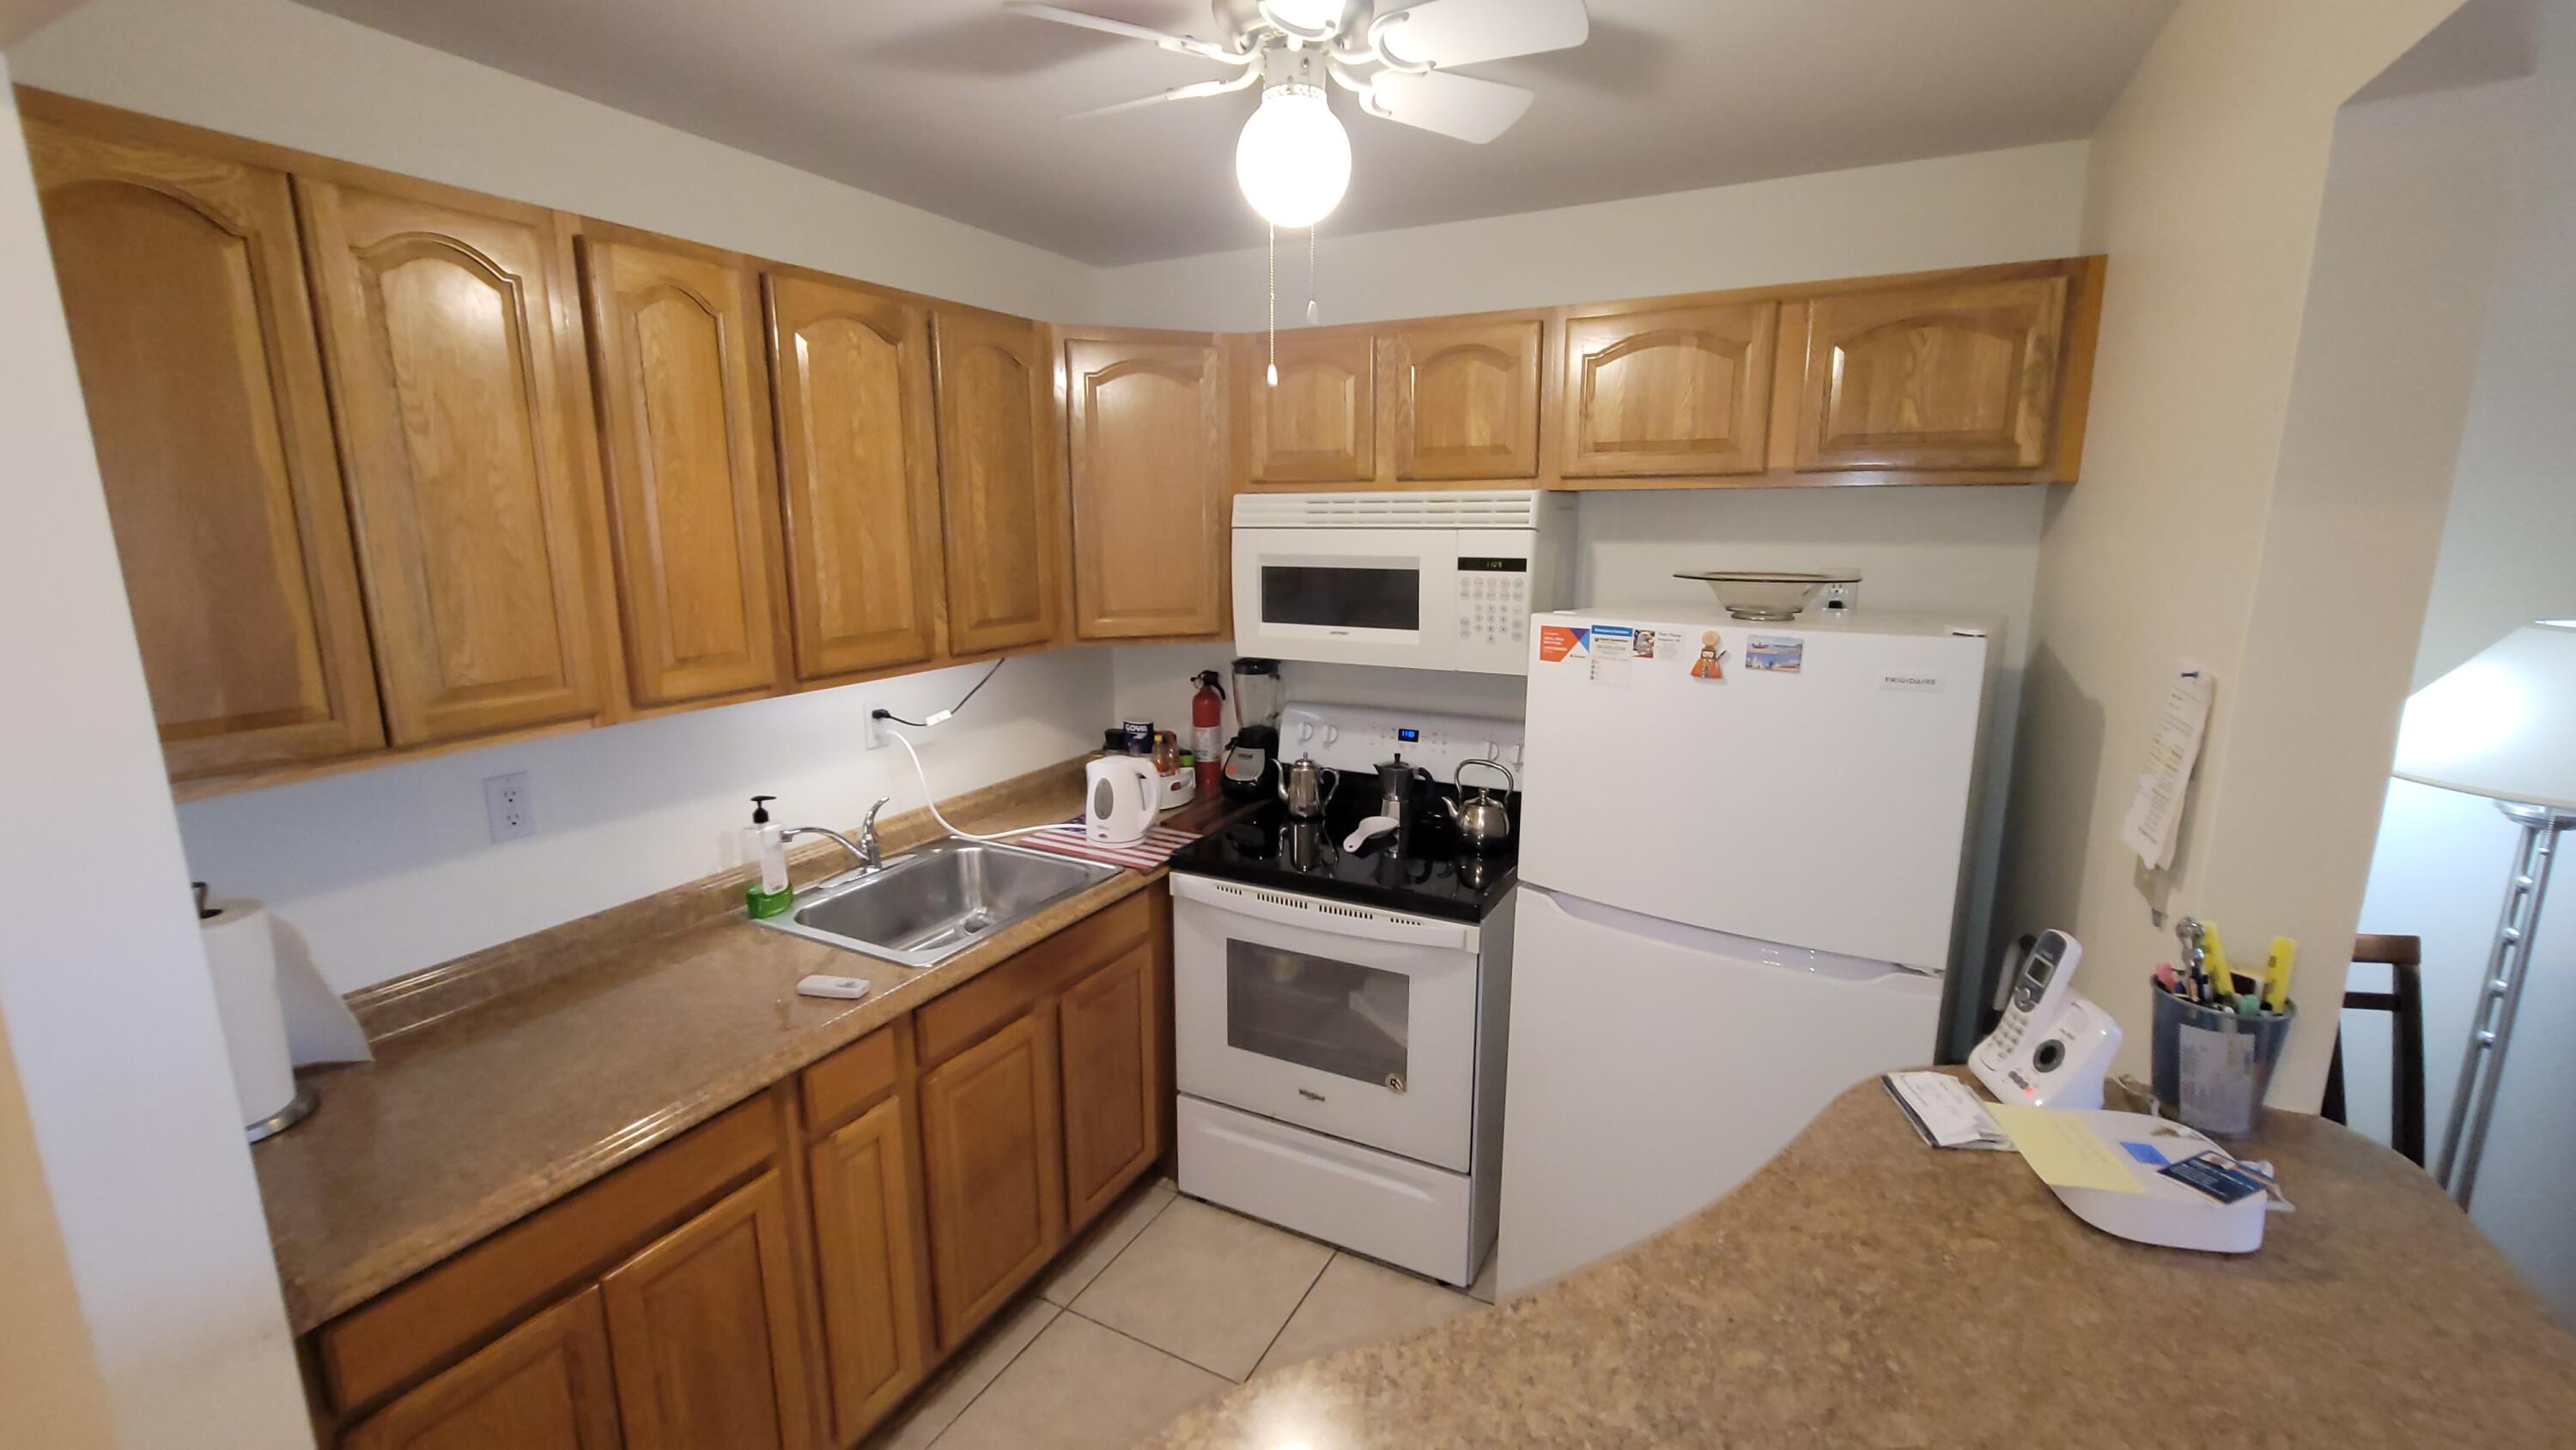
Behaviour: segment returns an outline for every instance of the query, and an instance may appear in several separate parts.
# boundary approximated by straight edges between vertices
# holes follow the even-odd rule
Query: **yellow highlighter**
[[[2289,999],[2289,989],[2297,949],[2294,939],[2277,935],[2272,941],[2263,983],[2264,1009],[2273,1013],[2286,1010]]]
[[[2236,993],[2233,971],[2225,955],[2218,930],[2215,926],[2204,921],[2202,925],[2200,943],[2203,954],[2204,971],[2221,999],[2221,1006],[2231,1005]]]

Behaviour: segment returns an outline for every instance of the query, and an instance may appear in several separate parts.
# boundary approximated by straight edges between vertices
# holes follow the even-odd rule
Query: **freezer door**
[[[1733,1189],[1796,1136],[1822,1107],[1858,1080],[1931,1061],[1941,990],[1937,980],[1883,965],[1808,955],[1789,965],[1760,945],[1543,893],[1524,884],[1519,892],[1504,1133],[1498,1289],[1513,1293],[1661,1231]]]
[[[1525,735],[1531,788],[1525,793],[1520,878],[1556,891],[1723,932],[1940,971],[1949,965],[1986,672],[1987,639],[1946,634],[1877,634],[1852,629],[1539,617],[1535,622]]]

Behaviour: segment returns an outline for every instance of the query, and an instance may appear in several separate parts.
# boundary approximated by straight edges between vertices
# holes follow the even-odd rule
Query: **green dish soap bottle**
[[[760,794],[751,798],[755,807],[745,843],[756,860],[758,876],[746,886],[747,912],[752,919],[772,918],[786,913],[792,903],[782,829],[773,823],[765,805],[776,797]]]

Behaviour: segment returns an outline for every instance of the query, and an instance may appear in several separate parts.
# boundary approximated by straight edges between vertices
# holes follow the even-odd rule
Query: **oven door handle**
[[[1428,920],[1369,907],[1329,902],[1187,875],[1175,875],[1168,879],[1175,896],[1240,916],[1305,929],[1373,941],[1463,951],[1477,950],[1479,927],[1465,923]]]

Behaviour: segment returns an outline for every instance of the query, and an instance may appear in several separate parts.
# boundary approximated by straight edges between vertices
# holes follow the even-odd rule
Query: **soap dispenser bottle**
[[[756,859],[758,878],[746,886],[747,913],[756,920],[783,915],[791,905],[792,894],[789,885],[782,828],[773,823],[765,805],[776,797],[760,794],[751,798],[754,805],[751,825],[746,834],[747,853]]]

